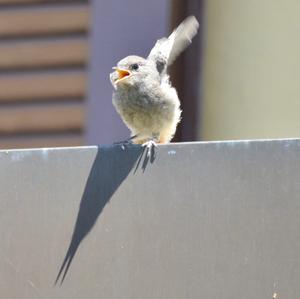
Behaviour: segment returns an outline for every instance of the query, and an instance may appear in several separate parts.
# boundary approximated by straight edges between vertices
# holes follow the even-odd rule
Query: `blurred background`
[[[129,133],[112,106],[111,100],[112,88],[109,79],[111,68],[122,58],[130,54],[146,56],[158,38],[165,36],[187,16],[191,14],[196,16],[200,24],[200,31],[187,51],[179,58],[171,69],[171,78],[179,93],[183,110],[183,119],[176,133],[175,141],[300,137],[300,38],[300,2],[295,0],[278,1],[266,0],[243,1],[237,0],[108,0],[0,0],[0,148],[38,147],[107,144],[128,138]]]

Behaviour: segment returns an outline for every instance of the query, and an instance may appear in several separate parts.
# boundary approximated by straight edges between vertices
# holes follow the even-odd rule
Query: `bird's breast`
[[[151,129],[163,126],[166,121],[173,118],[175,108],[173,103],[164,97],[162,93],[160,95],[158,91],[144,92],[128,91],[124,92],[116,90],[113,96],[113,103],[116,109],[121,116],[125,123],[130,127],[139,130],[147,128]]]
[[[116,106],[120,109],[133,113],[148,113],[151,111],[160,109],[164,104],[164,99],[158,96],[152,92],[143,92],[134,89],[130,89],[126,91],[116,91],[113,97],[113,101]]]

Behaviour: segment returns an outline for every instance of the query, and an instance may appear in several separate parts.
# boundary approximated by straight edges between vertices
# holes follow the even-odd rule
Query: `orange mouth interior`
[[[117,81],[116,82],[116,83],[130,76],[131,74],[130,72],[124,69],[121,69],[117,68],[116,70],[118,74],[118,78],[119,77]]]

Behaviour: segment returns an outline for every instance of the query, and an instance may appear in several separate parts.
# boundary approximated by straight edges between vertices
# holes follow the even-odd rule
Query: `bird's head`
[[[118,62],[117,66],[113,68],[115,70],[110,75],[111,82],[116,89],[120,87],[129,86],[138,86],[144,82],[148,78],[151,80],[159,80],[159,75],[155,66],[153,62],[138,56],[128,56]]]

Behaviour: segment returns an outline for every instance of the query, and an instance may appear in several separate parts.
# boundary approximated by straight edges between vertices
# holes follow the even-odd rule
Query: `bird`
[[[158,144],[170,143],[176,131],[177,126],[181,119],[181,114],[180,101],[176,90],[171,84],[168,72],[168,68],[175,60],[187,47],[192,42],[192,38],[197,34],[199,24],[197,20],[194,16],[189,16],[171,33],[169,37],[158,39],[147,58],[134,55],[127,56],[119,61],[110,75],[110,80],[113,86],[112,102],[116,110],[125,124],[131,132],[131,137],[124,141],[145,146],[149,149]]]

